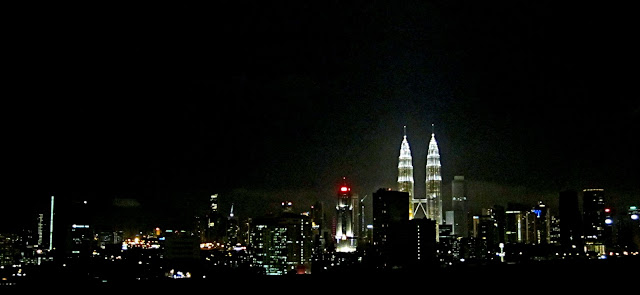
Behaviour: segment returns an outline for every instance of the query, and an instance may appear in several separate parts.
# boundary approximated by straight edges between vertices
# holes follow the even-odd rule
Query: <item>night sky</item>
[[[575,6],[533,3],[468,4],[463,1],[365,1],[346,4],[338,2],[329,4],[261,5],[128,9],[104,8],[70,12],[62,8],[16,9],[3,46],[3,167],[6,186],[0,206],[0,229],[7,230],[35,218],[34,212],[46,207],[50,195],[85,198],[96,204],[101,214],[117,218],[122,209],[151,224],[193,215],[193,207],[206,202],[210,194],[219,192],[222,211],[228,211],[232,202],[237,215],[256,216],[276,209],[279,201],[292,200],[300,212],[319,199],[332,207],[336,184],[345,176],[362,198],[381,187],[396,188],[397,160],[405,124],[413,157],[416,196],[424,194],[426,154],[433,122],[440,149],[446,210],[453,175],[465,175],[470,198],[476,208],[511,202],[534,204],[538,199],[553,203],[561,189],[604,188],[611,203],[623,205],[640,201],[639,145],[640,107],[637,86],[638,51],[635,17],[628,7]]]

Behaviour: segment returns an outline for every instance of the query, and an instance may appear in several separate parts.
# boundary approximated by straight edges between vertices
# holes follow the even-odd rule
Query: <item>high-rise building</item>
[[[410,258],[408,249],[411,238],[409,232],[409,212],[407,209],[409,202],[409,196],[408,192],[400,192],[381,188],[373,194],[373,246],[380,265],[386,267],[402,266],[406,265]],[[426,229],[422,229],[422,233],[426,233]]]
[[[549,237],[550,244],[557,245],[561,243],[561,239],[560,234],[561,233],[560,226],[560,221],[558,216],[551,216],[550,219],[550,239]]]
[[[51,198],[51,217],[49,234],[51,241],[50,247],[54,253],[54,261],[61,263],[68,263],[72,261],[83,261],[90,258],[94,249],[97,247],[93,231],[93,219],[91,203],[79,196],[70,195],[66,195],[61,197],[55,196],[55,208],[54,205],[54,197]]]
[[[535,219],[535,214],[526,205],[515,203],[509,203],[505,215],[505,241],[509,244],[528,244],[530,243],[533,230],[533,226]]]
[[[347,183],[344,177],[343,181],[338,190],[338,195],[336,209],[336,230],[335,234],[336,248],[336,252],[355,252],[357,245],[357,238],[356,234],[357,224],[357,210],[353,209],[359,207],[359,203],[353,203],[359,199],[355,198],[351,191],[351,187]]]
[[[50,212],[49,221],[49,229],[48,236],[49,234],[48,243],[48,250],[53,250],[54,245],[53,247],[54,241],[53,243],[54,223],[54,214],[55,196],[51,196]]]
[[[408,240],[409,246],[407,251],[409,255],[407,264],[411,265],[420,266],[432,266],[436,261],[436,248],[435,221],[424,218],[422,219],[413,219],[408,222]]]
[[[472,235],[474,243],[473,252],[474,252],[471,257],[486,259],[491,256],[497,245],[496,240],[497,235],[496,230],[496,221],[494,218],[493,209],[483,209],[483,215],[477,216],[473,216],[472,223]]]
[[[578,195],[577,191],[573,190],[568,190],[560,192],[559,197],[560,231],[560,241],[565,251],[575,252],[579,249],[581,252],[582,240],[581,216],[579,210]]]
[[[234,214],[234,204],[232,203],[229,216],[228,215],[227,221],[225,241],[228,249],[236,245],[240,241],[239,237],[240,229],[240,225],[238,219]]]
[[[45,225],[44,214],[40,213],[39,215],[38,213],[37,223],[38,221],[37,229],[38,239],[37,243],[39,248],[44,248],[44,231],[45,233],[44,227]]]
[[[427,215],[426,217],[435,221],[437,226],[442,224],[442,208],[441,185],[442,180],[441,173],[441,168],[439,151],[437,142],[435,138],[435,134],[433,131],[430,141],[428,151],[426,169],[426,189]]]
[[[551,244],[551,216],[550,211],[548,206],[541,201],[539,201],[537,205],[531,210],[535,215],[535,220],[533,224],[532,235],[530,243],[537,244]]]
[[[207,225],[205,231],[205,238],[206,242],[221,242],[224,230],[222,217],[218,210],[218,194],[214,194],[210,196],[209,206],[210,205],[209,211],[206,216],[207,220]]]
[[[413,169],[411,152],[406,133],[406,126],[404,126],[404,136],[401,144],[398,165],[398,191],[409,193],[409,219],[413,219],[419,211],[421,216],[426,216],[426,210],[424,205],[422,202],[425,200],[415,198],[414,191],[414,186]]]
[[[450,215],[447,219],[447,224],[451,224],[453,227],[453,234],[459,237],[468,237],[468,206],[464,176],[454,176],[454,180],[452,182],[452,211]]]
[[[310,215],[312,234],[313,247],[314,255],[318,256],[322,254],[325,250],[330,247],[333,243],[330,230],[326,223],[327,218],[324,211],[324,207],[322,202],[318,201],[311,207]]]
[[[254,263],[260,267],[264,268],[266,275],[282,275],[290,273],[309,273],[311,269],[312,243],[312,224],[309,216],[298,214],[289,211],[283,212],[277,216],[270,216],[255,219],[251,233],[251,243],[254,254]]]
[[[583,189],[583,230],[585,246],[587,247],[587,251],[594,252],[601,254],[605,254],[605,221],[606,217],[605,208],[605,197],[603,189]]]
[[[616,240],[619,248],[629,252],[638,252],[640,249],[640,243],[638,240],[640,237],[640,207],[636,205],[632,205],[620,211],[614,219],[618,219],[615,222],[617,229],[618,227]]]

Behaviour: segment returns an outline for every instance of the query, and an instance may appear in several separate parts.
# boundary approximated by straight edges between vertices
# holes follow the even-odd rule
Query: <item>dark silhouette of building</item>
[[[414,268],[429,267],[435,266],[437,264],[436,255],[436,224],[434,220],[423,218],[414,218],[408,222],[408,239],[409,247],[407,251],[409,255],[407,258],[407,266]],[[448,232],[440,236],[442,243],[443,237],[447,237],[452,236],[450,227],[448,227]]]
[[[447,223],[453,225],[453,234],[459,237],[467,237],[469,232],[468,225],[469,224],[468,217],[469,213],[464,176],[454,176],[454,180],[452,182],[452,216],[451,220],[447,220]]]
[[[407,265],[409,258],[409,230],[408,222],[409,220],[409,193],[389,190],[382,188],[373,193],[373,246],[377,260],[377,264],[384,268],[401,267]]]
[[[54,262],[59,264],[78,263],[85,263],[91,256],[93,251],[97,246],[93,233],[94,228],[93,224],[92,215],[95,210],[88,201],[77,196],[67,195],[55,197],[54,218],[53,224],[52,247],[54,254]]]
[[[393,269],[431,265],[435,263],[436,236],[436,225],[434,220],[423,218],[416,218],[409,220],[408,206],[410,197],[408,192],[393,191],[389,189],[380,189],[373,194],[373,247],[376,258],[376,264],[383,269]]]
[[[582,240],[581,238],[582,234],[581,217],[578,200],[578,193],[574,190],[568,190],[560,192],[559,197],[560,232],[560,241],[562,246],[566,252],[573,252],[582,251]]]

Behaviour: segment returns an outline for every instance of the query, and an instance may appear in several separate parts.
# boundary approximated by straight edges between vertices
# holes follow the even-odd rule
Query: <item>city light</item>
[[[185,272],[180,271],[176,271],[173,269],[171,269],[167,275],[167,277],[174,279],[186,279],[191,278],[191,273],[189,272],[183,273]]]
[[[343,186],[343,187],[340,188],[340,191],[343,192],[347,192],[348,191],[348,187]]]

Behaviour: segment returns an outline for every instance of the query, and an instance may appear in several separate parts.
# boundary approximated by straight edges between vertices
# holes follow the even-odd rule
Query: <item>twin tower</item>
[[[398,190],[402,192],[408,192],[410,197],[409,200],[409,219],[420,218],[427,218],[435,221],[437,225],[442,224],[442,208],[441,185],[442,180],[441,173],[441,168],[439,151],[434,131],[432,132],[428,150],[426,166],[426,193],[424,197],[419,197],[414,194],[414,183],[412,157],[406,133],[406,126],[404,126],[404,137],[401,144],[398,168]]]

